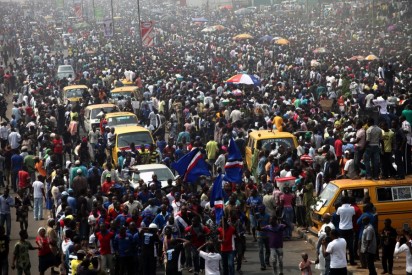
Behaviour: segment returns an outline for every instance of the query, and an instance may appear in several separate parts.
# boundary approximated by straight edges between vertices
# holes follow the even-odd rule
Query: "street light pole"
[[[113,0],[111,0],[111,20],[112,26],[113,38],[115,35],[115,28],[114,21],[114,17],[113,12],[114,14],[113,7]]]
[[[372,34],[374,34],[375,22],[375,0],[372,0]]]
[[[141,25],[141,21],[140,6],[140,0],[137,0],[138,17],[138,22],[139,34],[139,38],[140,46],[141,48],[143,43],[142,38]]]

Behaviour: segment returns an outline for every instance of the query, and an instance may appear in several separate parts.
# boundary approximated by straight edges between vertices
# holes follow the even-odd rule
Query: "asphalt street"
[[[301,260],[301,253],[306,251],[309,255],[309,259],[315,259],[315,251],[313,247],[303,239],[299,239],[295,236],[292,240],[284,243],[284,274],[298,274],[300,273],[298,265]],[[268,269],[263,271],[260,270],[259,252],[257,243],[251,241],[250,236],[247,236],[247,250],[245,255],[247,262],[243,262],[241,274],[251,274],[255,275],[272,274],[272,270],[268,267]],[[19,239],[19,233],[20,229],[19,224],[16,220],[15,209],[12,209],[12,220],[10,241],[9,264],[9,274],[16,274],[16,271],[10,268],[12,261],[14,246]],[[29,216],[29,225],[28,232],[29,240],[34,246],[38,228],[42,226],[46,227],[47,219],[49,215],[48,211],[44,209],[44,220],[34,221],[32,209],[30,209]],[[31,269],[31,274],[38,274],[38,260],[37,251],[30,251]],[[7,98],[9,104],[8,105],[7,113],[8,117],[11,117],[12,102],[12,95]],[[159,268],[157,274],[164,274],[163,270]],[[11,190],[10,194],[14,199],[15,195]],[[185,270],[184,270],[183,274],[192,274]],[[313,273],[318,275],[318,272]],[[0,191],[2,194],[2,188]]]

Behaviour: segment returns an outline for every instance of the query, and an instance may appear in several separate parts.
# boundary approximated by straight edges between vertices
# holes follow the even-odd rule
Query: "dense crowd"
[[[0,13],[0,116],[2,120],[0,131],[1,150],[0,155],[0,241],[8,248],[0,251],[1,274],[8,274],[8,249],[12,217],[10,208],[15,207],[20,229],[20,239],[14,246],[11,267],[21,274],[30,274],[29,249],[38,249],[40,275],[50,268],[57,274],[154,274],[163,268],[167,274],[180,274],[183,268],[195,274],[232,274],[242,269],[247,242],[258,242],[261,270],[272,269],[274,274],[283,274],[283,241],[291,240],[294,225],[309,231],[312,224],[311,211],[317,197],[331,180],[343,178],[356,179],[403,179],[412,172],[411,27],[411,7],[400,2],[376,0],[374,5],[332,5],[332,14],[326,15],[316,6],[309,9],[257,11],[237,16],[232,10],[222,9],[197,11],[182,7],[167,7],[166,16],[156,22],[155,47],[142,48],[135,33],[135,4],[126,1],[117,4],[123,12],[113,38],[104,37],[99,26],[92,19],[85,28],[77,29],[64,20],[62,27],[71,31],[64,39],[44,16],[58,16],[58,10],[51,6],[23,12],[18,4],[5,4]],[[368,197],[361,198],[364,209],[360,210],[354,197],[350,194],[341,200],[336,212],[323,217],[324,226],[319,232],[317,268],[325,275],[346,274],[346,248],[349,252],[349,265],[360,259],[360,267],[376,273],[373,263],[381,241],[385,273],[392,274],[393,252],[408,252],[407,272],[412,273],[410,245],[410,233],[404,232],[408,242],[401,246],[388,219],[383,229],[377,228],[376,213]],[[116,130],[107,126],[103,113],[99,126],[86,132],[84,112],[88,105],[111,102],[111,89],[122,86],[125,76],[131,77],[142,96],[118,99],[118,110],[135,112],[140,124],[152,132],[156,144],[132,144],[113,161],[111,150]],[[251,172],[244,166],[242,183],[223,182],[224,218],[216,224],[216,209],[210,206],[212,184],[216,176],[225,172],[229,142],[233,138],[245,161],[245,149],[250,131],[267,130],[295,133],[298,138],[297,149],[271,144],[253,152]],[[164,189],[154,173],[151,181],[140,180],[136,189],[131,186],[124,172],[136,165],[162,163],[169,167],[194,149],[200,149],[212,177],[201,177],[195,182],[186,182],[184,177],[170,180]],[[82,84],[88,87],[78,103],[65,104],[61,90],[71,84]],[[48,217],[47,226],[39,228],[35,247],[27,241],[28,217],[31,207],[36,221]],[[231,85],[225,80],[238,73],[247,73],[260,79],[255,85]],[[55,78],[56,68],[62,64],[74,66],[75,74],[59,80]],[[299,267],[303,274],[312,274],[311,261],[303,254]],[[294,176],[295,183],[279,190],[276,179]],[[208,32],[201,31],[211,23],[224,25],[224,30]],[[151,3],[143,3],[145,19],[153,16]],[[239,33],[249,33],[255,38],[244,40],[231,39]],[[288,43],[281,45],[274,43],[274,36],[288,38]],[[205,16],[210,23],[195,22],[190,18]],[[329,109],[320,102],[333,102]],[[373,53],[377,55],[369,60],[363,58]]]

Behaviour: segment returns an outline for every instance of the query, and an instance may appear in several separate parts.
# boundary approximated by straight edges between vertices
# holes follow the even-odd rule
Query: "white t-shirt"
[[[43,198],[43,196],[42,189],[44,189],[44,184],[42,182],[38,181],[34,181],[32,185],[33,187],[33,197],[36,198]]]
[[[342,230],[348,230],[353,229],[352,217],[355,215],[355,209],[349,204],[344,204],[340,207],[339,207],[336,213],[336,214],[340,216],[339,229]]]
[[[356,172],[354,164],[354,160],[352,159],[350,159],[346,161],[344,169],[345,172],[348,172],[348,177],[352,179],[355,177],[356,177]]]
[[[326,252],[330,254],[331,258],[330,264],[330,268],[342,268],[347,267],[346,254],[346,246],[347,244],[345,240],[346,239],[340,238],[334,240],[329,243],[326,249]]]
[[[222,257],[221,256],[220,254],[216,253],[207,253],[203,251],[200,251],[199,256],[205,259],[205,275],[220,275],[219,266],[220,261]]]

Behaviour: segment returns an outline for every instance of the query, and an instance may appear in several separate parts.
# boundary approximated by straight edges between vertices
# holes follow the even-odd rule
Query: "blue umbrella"
[[[262,43],[267,42],[271,42],[273,38],[273,37],[269,35],[265,35],[263,36],[257,40]]]

